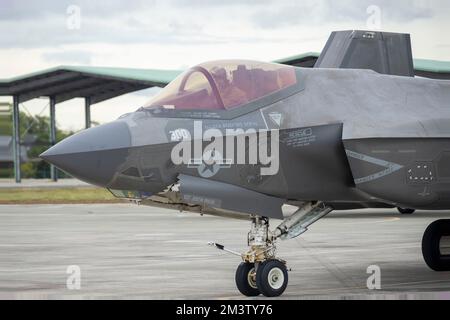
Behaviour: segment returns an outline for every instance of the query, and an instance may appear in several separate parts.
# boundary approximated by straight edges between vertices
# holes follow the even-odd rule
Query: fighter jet
[[[242,60],[213,61],[191,67],[163,89],[148,104],[112,122],[88,129],[67,138],[43,153],[41,157],[78,179],[109,189],[114,195],[147,205],[240,219],[249,224],[248,249],[241,254],[214,242],[210,245],[240,256],[243,261],[237,268],[235,279],[238,290],[245,296],[281,296],[288,283],[287,262],[276,255],[277,241],[292,239],[306,232],[311,225],[334,210],[365,208],[397,208],[407,213],[417,209],[437,210],[450,208],[450,81],[414,77],[409,35],[377,32],[348,31],[333,33],[314,68],[303,68],[271,63]],[[439,220],[430,225],[423,235],[422,248],[424,259],[430,268],[437,271],[450,271],[450,220]],[[282,206],[287,204],[298,207],[292,215],[283,214]]]

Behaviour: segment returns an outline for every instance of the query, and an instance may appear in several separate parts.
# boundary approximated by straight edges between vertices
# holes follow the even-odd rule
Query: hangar
[[[40,97],[45,97],[49,98],[50,114],[50,145],[56,144],[56,124],[55,117],[57,104],[74,98],[84,98],[85,104],[85,125],[87,129],[91,123],[90,110],[92,105],[128,93],[153,87],[164,87],[180,74],[182,70],[134,69],[126,68],[119,68],[76,66],[60,66],[57,67],[9,79],[0,79],[0,96],[9,96],[13,98],[13,108],[12,116],[13,122],[12,143],[15,181],[19,183],[21,179],[20,165],[21,161],[21,144],[19,132],[19,104]],[[439,79],[450,79],[450,62],[415,59],[413,72],[415,76]],[[311,68],[319,65],[320,53],[311,52],[276,60],[273,62],[294,66]],[[51,180],[57,181],[57,169],[52,165],[51,170]]]
[[[91,105],[128,93],[152,87],[163,87],[178,75],[182,71],[170,70],[162,70],[140,69],[93,67],[61,66],[9,79],[0,80],[0,96],[13,96],[13,131],[12,135],[13,143],[14,172],[16,182],[21,182],[20,163],[19,104],[40,97],[48,97],[50,109],[50,144],[54,145],[56,141],[56,125],[55,116],[57,104],[74,98],[84,98],[85,104],[85,125],[87,129],[91,123],[90,111]],[[51,166],[51,179],[57,181],[56,167]]]

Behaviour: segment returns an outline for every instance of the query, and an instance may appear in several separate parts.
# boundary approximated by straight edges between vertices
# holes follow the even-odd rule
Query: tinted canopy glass
[[[146,105],[146,107],[160,107],[180,109],[231,109],[239,107],[289,87],[297,83],[295,68],[283,65],[241,60],[230,60],[226,61],[218,61],[201,64],[186,71],[174,80]]]

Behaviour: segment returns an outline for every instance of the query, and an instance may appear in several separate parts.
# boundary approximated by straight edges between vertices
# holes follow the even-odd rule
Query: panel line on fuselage
[[[359,178],[354,178],[355,184],[360,184],[372,181],[388,175],[400,170],[403,166],[398,164],[369,156],[352,151],[346,149],[346,154],[350,157],[377,165],[381,166],[386,168],[386,169],[371,175],[365,177]]]

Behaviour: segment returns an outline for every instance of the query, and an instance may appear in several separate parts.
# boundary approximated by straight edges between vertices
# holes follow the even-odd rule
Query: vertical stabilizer
[[[315,68],[340,68],[363,69],[370,69],[383,74],[385,74],[414,77],[414,71],[410,35],[406,34],[382,32],[364,31],[355,30],[353,31],[339,31],[333,32],[328,40],[324,49],[315,65]]]

